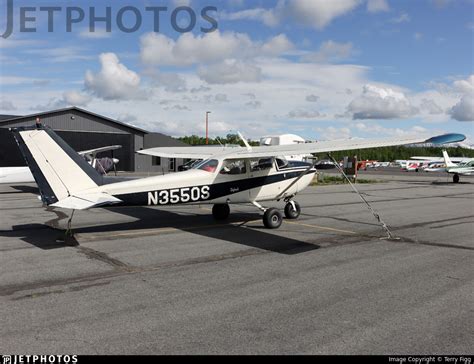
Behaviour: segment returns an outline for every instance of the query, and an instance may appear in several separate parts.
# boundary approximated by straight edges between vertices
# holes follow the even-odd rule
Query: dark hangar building
[[[19,166],[24,166],[25,162],[11,133],[8,128],[34,125],[38,117],[43,125],[49,126],[75,150],[80,151],[113,145],[122,145],[122,148],[111,152],[106,152],[101,155],[120,159],[116,169],[123,171],[144,172],[160,172],[165,173],[177,171],[178,166],[182,164],[182,160],[146,156],[135,153],[136,150],[158,147],[186,146],[188,145],[164,134],[150,132],[86,110],[75,107],[61,109],[23,116],[5,115],[0,115],[0,167]]]

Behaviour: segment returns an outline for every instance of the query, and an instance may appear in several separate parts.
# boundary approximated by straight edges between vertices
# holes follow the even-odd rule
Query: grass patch
[[[316,175],[310,185],[310,186],[323,185],[348,184],[346,183],[348,183],[346,179],[340,175],[335,175],[319,174],[321,175]],[[379,183],[383,181],[372,179],[357,178],[356,183],[357,184],[364,184]]]

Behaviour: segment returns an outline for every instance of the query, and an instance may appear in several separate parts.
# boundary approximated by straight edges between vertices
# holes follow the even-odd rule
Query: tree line
[[[243,142],[237,134],[227,134],[226,137],[209,138],[209,145],[221,145],[230,144],[244,146]],[[206,138],[195,135],[185,136],[177,139],[187,144],[195,146],[198,145],[206,145]],[[251,146],[258,146],[260,142],[256,141],[247,140]]]

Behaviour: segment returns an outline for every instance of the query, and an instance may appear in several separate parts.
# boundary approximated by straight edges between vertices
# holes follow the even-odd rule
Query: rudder
[[[73,195],[74,193],[96,187],[103,184],[103,178],[94,168],[51,129],[45,126],[38,126],[36,127],[28,127],[12,128],[11,130],[40,190],[41,195],[43,202],[49,205],[57,202]]]
[[[442,151],[446,167],[447,168],[451,167],[455,167],[456,165],[451,160],[446,150],[444,150]]]

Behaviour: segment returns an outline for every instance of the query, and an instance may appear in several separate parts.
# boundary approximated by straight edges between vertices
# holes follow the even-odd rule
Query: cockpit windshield
[[[193,169],[198,169],[206,171],[212,173],[214,173],[218,167],[219,161],[214,159],[210,159],[212,160],[206,160],[201,162],[194,166],[193,165]]]

